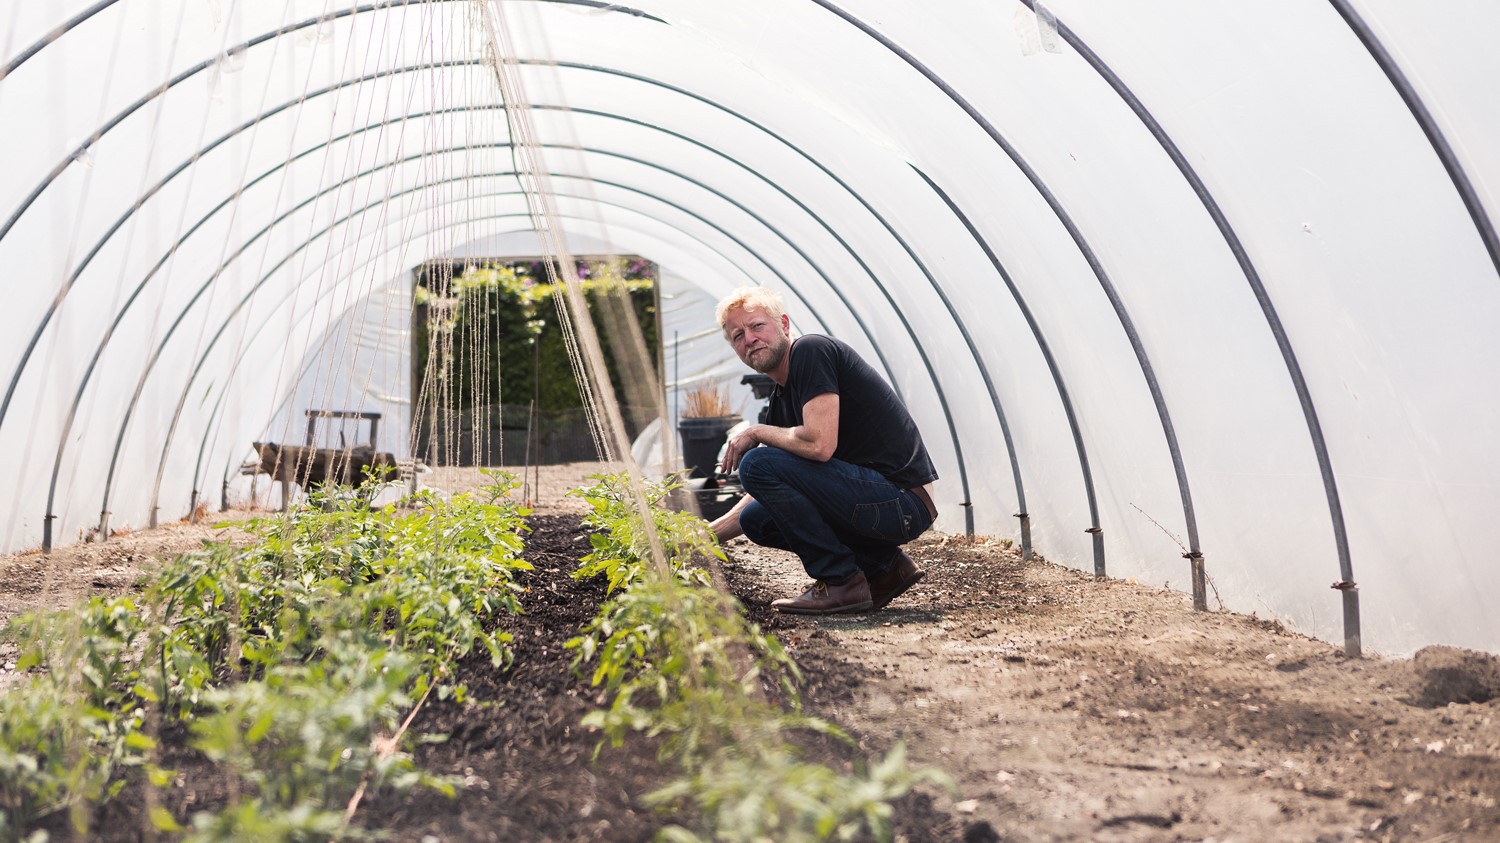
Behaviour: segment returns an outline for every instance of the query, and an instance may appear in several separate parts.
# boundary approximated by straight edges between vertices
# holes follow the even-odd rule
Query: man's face
[[[725,322],[726,334],[738,357],[749,367],[760,373],[768,373],[777,368],[786,356],[791,343],[787,317],[773,318],[760,309],[735,308],[726,315]]]

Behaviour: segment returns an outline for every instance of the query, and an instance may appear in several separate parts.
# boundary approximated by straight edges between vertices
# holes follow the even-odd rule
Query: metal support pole
[[[1358,586],[1354,581],[1343,580],[1333,583],[1331,587],[1342,592],[1345,636],[1345,655],[1350,658],[1362,658],[1362,636],[1361,631]]]
[[[680,417],[680,399],[681,393],[680,370],[680,353],[679,332],[674,330],[673,343],[673,403],[670,429],[662,432],[662,450],[664,461],[664,468],[668,473],[679,464],[676,458],[676,442],[674,436]]]
[[[1206,580],[1205,568],[1201,552],[1192,551],[1182,555],[1190,561],[1191,577],[1194,611],[1207,611]]]
[[[101,513],[98,530],[98,535],[100,542],[107,541],[110,535],[110,529],[109,524],[111,512],[107,510],[101,511]]]
[[[199,521],[197,512],[199,499],[199,489],[193,489],[190,496],[190,501],[189,522],[196,525]]]
[[[221,511],[226,511],[229,509],[228,494],[230,484],[226,477],[222,482],[221,487]]]
[[[974,527],[973,506],[971,501],[965,501],[960,504],[964,508],[966,531],[966,540],[972,544],[974,540]]]
[[[153,529],[158,526],[159,512],[160,506],[153,506],[150,512],[149,527]]]
[[[1025,512],[1015,513],[1020,522],[1021,546],[1021,553],[1023,561],[1031,560],[1032,554],[1031,533],[1029,519],[1029,514]]]
[[[1102,527],[1093,526],[1084,531],[1092,535],[1092,540],[1094,560],[1094,574],[1097,579],[1102,579],[1107,576],[1102,533]]]
[[[53,547],[53,522],[56,517],[54,514],[48,513],[44,518],[44,530],[42,548],[43,553],[50,553]]]

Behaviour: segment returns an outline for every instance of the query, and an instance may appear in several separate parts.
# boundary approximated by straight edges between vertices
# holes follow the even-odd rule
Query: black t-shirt
[[[767,423],[784,428],[803,424],[803,406],[811,399],[828,392],[840,395],[838,442],[833,458],[876,470],[898,486],[909,488],[930,483],[938,476],[913,419],[892,388],[848,344],[828,336],[810,334],[797,338],[791,346],[787,384],[774,388],[769,402]]]

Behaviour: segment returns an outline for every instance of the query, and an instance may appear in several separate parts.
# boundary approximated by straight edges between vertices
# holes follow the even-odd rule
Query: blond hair
[[[773,320],[779,321],[785,313],[784,301],[779,293],[764,287],[742,287],[735,290],[717,304],[716,311],[717,321],[728,337],[726,324],[728,315],[731,311],[738,309],[761,311]]]

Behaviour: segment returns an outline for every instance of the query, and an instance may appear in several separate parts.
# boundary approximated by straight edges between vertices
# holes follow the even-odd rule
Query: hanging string
[[[533,225],[553,259],[547,262],[549,276],[555,285],[560,277],[567,305],[558,307],[559,321],[584,397],[585,412],[599,453],[607,459],[622,461],[626,468],[637,515],[646,526],[655,523],[644,490],[644,479],[631,454],[617,399],[610,384],[600,342],[591,319],[574,258],[564,236],[539,142],[531,125],[530,108],[518,73],[519,63],[511,41],[502,2],[475,0],[483,5],[486,36],[490,46],[489,59],[525,165],[523,182]],[[670,575],[657,531],[645,529],[654,563],[662,576]]]
[[[239,218],[239,212],[244,203],[240,201],[250,180],[249,173],[252,157],[245,154],[226,227],[232,233]],[[151,499],[153,525],[160,502],[161,488],[165,474],[167,454],[175,426],[169,433],[158,466]],[[264,114],[269,101],[272,78],[269,74],[254,113],[258,115],[251,128],[247,145],[253,147],[262,127],[260,116]],[[199,359],[205,352],[204,346],[210,319],[198,319],[198,332],[193,344],[194,352],[193,359]],[[214,303],[224,288],[238,286],[220,283],[222,275],[213,279],[208,297],[202,306],[205,314],[212,312]],[[227,236],[218,256],[217,266],[224,267],[234,238]],[[282,48],[281,39],[277,39],[268,62],[274,66]],[[244,277],[244,263],[234,261],[232,275],[236,278]],[[262,250],[262,265],[270,244],[269,236]],[[250,306],[254,304],[258,288],[250,293]],[[236,10],[231,4],[227,19],[232,20]],[[233,31],[233,25],[226,25],[226,35]],[[248,277],[259,278],[261,273],[257,271]],[[303,97],[307,89],[305,80]]]
[[[641,431],[651,417],[657,418],[661,432],[671,429],[666,414],[665,398],[655,358],[647,346],[626,281],[624,261],[611,241],[611,229],[605,222],[603,214],[604,204],[595,200],[584,204],[597,236],[604,245],[605,272],[596,277],[595,293],[615,364],[619,368],[631,419]],[[556,112],[560,119],[554,121],[564,135],[562,146],[577,151],[583,148],[571,110],[564,101],[559,103]],[[584,191],[591,194],[593,182],[586,157],[578,154],[576,161]],[[556,63],[544,61],[536,64],[540,72],[549,75],[553,89],[563,90]],[[551,55],[547,29],[537,24],[530,33],[544,55]],[[660,439],[667,448],[674,447],[675,439],[664,434]],[[657,279],[651,281],[656,290]]]

